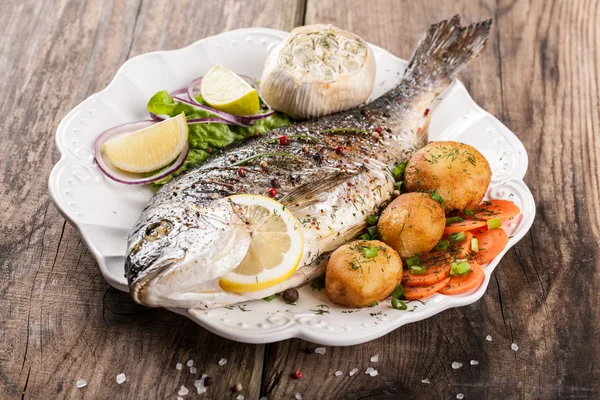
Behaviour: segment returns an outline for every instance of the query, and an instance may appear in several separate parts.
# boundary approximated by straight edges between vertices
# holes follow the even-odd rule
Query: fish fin
[[[423,147],[427,144],[428,140],[429,132],[429,127],[431,119],[432,114],[429,109],[426,109],[421,123],[417,131],[417,145],[416,143],[417,148]]]
[[[343,172],[338,170],[330,173],[323,178],[316,182],[312,182],[304,184],[296,188],[282,198],[280,202],[287,206],[290,211],[304,208],[319,201],[320,201],[321,196],[326,195],[334,188],[359,174],[360,171]]]
[[[420,78],[431,78],[435,77],[441,81],[451,81],[454,77],[470,60],[475,58],[483,49],[487,41],[492,21],[491,19],[475,23],[465,27],[460,27],[460,16],[456,14],[453,18],[431,25],[420,41],[408,65],[405,76],[412,76],[418,84]]]

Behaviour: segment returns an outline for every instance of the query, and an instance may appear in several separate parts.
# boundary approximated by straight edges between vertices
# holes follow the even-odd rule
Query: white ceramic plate
[[[92,161],[92,142],[102,131],[119,124],[149,118],[145,108],[149,98],[159,90],[173,90],[185,86],[193,79],[206,73],[214,64],[219,63],[239,73],[259,78],[266,57],[271,48],[287,36],[286,32],[259,28],[238,30],[203,39],[183,49],[150,53],[138,56],[126,62],[106,89],[88,98],[72,110],[61,122],[56,133],[56,143],[62,157],[50,173],[49,186],[51,197],[62,214],[78,230],[96,259],[104,277],[115,288],[128,291],[123,269],[127,235],[152,193],[149,188],[122,185],[105,178]],[[487,288],[491,274],[503,255],[529,230],[535,216],[535,205],[531,193],[522,180],[528,165],[526,150],[516,136],[494,117],[476,105],[462,84],[457,81],[435,102],[430,129],[431,140],[451,139],[471,144],[481,151],[491,164],[493,175],[488,197],[513,200],[523,213],[504,226],[510,236],[507,248],[491,264],[484,266],[485,280],[477,290],[467,294],[451,296],[436,294],[424,302],[410,302],[408,311],[396,311],[387,300],[374,307],[360,310],[346,309],[331,303],[323,290],[311,290],[310,285],[300,289],[300,299],[297,305],[287,305],[279,297],[271,302],[260,300],[238,306],[209,310],[172,310],[187,316],[214,333],[234,340],[251,343],[265,343],[296,337],[320,344],[337,346],[358,344],[377,338],[405,324],[425,319],[446,309],[471,304],[480,298]],[[371,45],[377,60],[377,74],[372,99],[378,97],[397,83],[407,63],[376,46]]]

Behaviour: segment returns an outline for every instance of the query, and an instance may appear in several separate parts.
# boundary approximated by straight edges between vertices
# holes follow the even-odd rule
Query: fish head
[[[198,205],[191,201],[173,201],[150,205],[142,214],[129,238],[125,267],[125,272],[133,299],[140,304],[153,307],[175,307],[185,303],[186,296],[202,293],[209,293],[221,290],[218,284],[218,279],[238,266],[247,252],[251,239],[250,231],[236,204],[225,198]]]

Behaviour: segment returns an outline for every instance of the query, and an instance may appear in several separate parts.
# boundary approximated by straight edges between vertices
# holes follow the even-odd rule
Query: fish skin
[[[392,197],[394,180],[388,169],[427,143],[426,127],[430,117],[425,112],[435,98],[449,86],[457,72],[484,48],[492,20],[462,27],[456,15],[451,20],[432,25],[422,38],[398,86],[368,105],[311,121],[295,123],[230,147],[204,164],[174,179],[159,190],[144,209],[129,236],[125,270],[133,299],[143,305],[156,307],[211,308],[264,297],[301,284],[323,273],[326,265],[324,255],[357,235],[366,225],[365,218],[376,211]],[[241,193],[265,195],[272,186],[278,188],[275,199],[286,205],[300,223],[305,240],[303,257],[297,271],[284,282],[261,291],[241,294],[225,292],[218,286],[218,277],[234,269],[241,261],[249,245],[250,233],[236,206],[226,197]],[[268,156],[247,162],[244,177],[238,176],[236,163],[258,153],[284,152],[296,157]],[[280,145],[277,137],[303,135],[312,137],[292,139],[288,146]],[[155,227],[164,220],[165,229]],[[259,166],[265,160],[269,166]]]

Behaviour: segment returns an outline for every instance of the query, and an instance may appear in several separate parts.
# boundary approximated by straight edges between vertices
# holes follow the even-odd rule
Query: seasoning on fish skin
[[[146,306],[208,309],[266,297],[312,280],[324,272],[327,262],[327,254],[354,237],[366,227],[365,219],[394,195],[394,179],[389,170],[428,142],[427,122],[432,116],[427,111],[436,97],[449,86],[458,72],[484,48],[490,30],[491,20],[461,28],[458,16],[430,27],[422,38],[399,85],[368,105],[309,121],[292,124],[258,137],[253,137],[228,148],[205,163],[179,176],[163,186],[149,202],[135,224],[128,238],[125,271],[133,300]],[[272,188],[277,200],[296,217],[304,238],[304,253],[297,269],[287,280],[263,290],[239,294],[224,291],[218,284],[219,278],[235,269],[247,253],[251,240],[250,232],[238,206],[226,197],[242,193],[265,195]],[[274,152],[270,141],[302,135],[311,137],[310,141],[290,140],[281,152]],[[166,226],[156,237],[149,240],[144,234],[149,226]],[[231,160],[244,160],[257,155],[244,164],[243,177]],[[335,151],[338,146],[343,147],[343,157]],[[275,178],[279,186],[276,191],[272,183]]]

